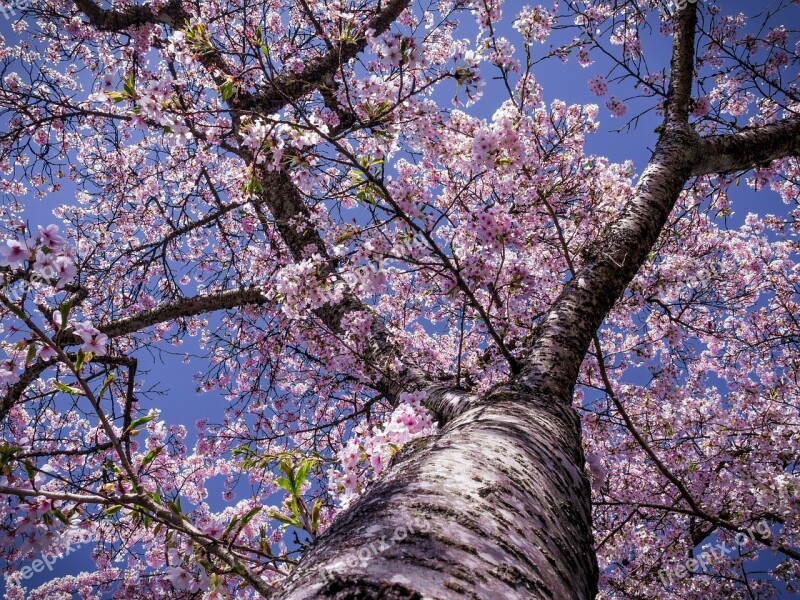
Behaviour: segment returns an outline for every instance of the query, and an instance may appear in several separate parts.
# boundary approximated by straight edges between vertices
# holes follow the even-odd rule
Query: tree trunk
[[[276,596],[283,599],[328,598],[554,598],[589,599],[596,595],[597,568],[591,533],[589,485],[582,472],[583,458],[578,417],[565,399],[539,397],[519,383],[496,388],[481,398],[441,390],[432,392],[432,404],[447,404],[452,417],[437,435],[416,441],[400,452],[380,479],[341,516],[307,553]]]

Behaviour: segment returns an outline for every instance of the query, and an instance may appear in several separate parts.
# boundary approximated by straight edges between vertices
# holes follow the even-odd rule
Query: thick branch
[[[99,330],[112,338],[136,332],[153,325],[173,319],[192,316],[219,310],[229,309],[247,305],[257,305],[267,303],[267,299],[260,289],[255,288],[228,290],[203,296],[194,296],[163,304],[152,309],[99,326]]]
[[[368,22],[359,36],[340,43],[318,58],[309,60],[302,72],[285,74],[270,81],[266,88],[255,93],[240,92],[228,102],[235,111],[255,112],[264,115],[271,115],[286,105],[297,100],[329,80],[336,71],[365,48],[367,44],[366,31],[378,35],[386,31],[409,4],[411,0],[392,0]],[[131,27],[151,23],[161,23],[182,30],[192,16],[183,9],[180,2],[172,2],[160,10],[154,12],[150,5],[134,6],[121,11],[101,9],[93,0],[75,0],[75,4],[86,16],[91,24],[100,31],[121,32]],[[212,48],[206,48],[199,58],[218,85],[225,81],[221,74],[215,74],[215,70],[230,76],[229,70],[219,52]]]
[[[302,72],[296,75],[285,75],[272,81],[269,87],[258,93],[242,97],[237,103],[236,109],[250,110],[266,115],[272,114],[290,102],[295,101],[315,89],[322,83],[326,81],[344,64],[353,58],[366,47],[367,37],[363,34],[368,30],[372,30],[374,36],[386,31],[408,5],[410,0],[390,0],[382,11],[375,15],[368,23],[359,37],[342,43],[322,56],[307,62]]]
[[[567,403],[571,401],[572,391],[581,364],[591,341],[602,321],[646,259],[695,164],[700,161],[699,146],[700,137],[688,128],[688,106],[693,77],[694,41],[697,18],[695,5],[690,3],[675,16],[675,31],[671,66],[673,70],[670,82],[668,107],[662,132],[653,155],[634,191],[633,196],[624,208],[620,216],[585,253],[584,264],[565,287],[544,319],[521,374],[523,382]]]
[[[536,388],[560,388],[548,390],[568,403],[582,361],[593,337],[607,314],[646,259],[699,156],[698,137],[679,130],[663,134],[649,163],[621,215],[586,253],[584,264],[564,289],[545,318],[523,371],[523,380]]]
[[[674,17],[674,34],[670,67],[670,74],[667,103],[664,126],[683,127],[688,123],[689,106],[694,75],[694,44],[697,22],[697,2],[688,2]]]
[[[724,173],[749,169],[761,165],[765,165],[774,160],[791,156],[800,156],[800,116],[793,116],[775,123],[747,129],[734,133],[703,138],[701,149],[701,160],[693,167],[692,175],[704,175],[714,173]]]
[[[261,171],[260,176],[262,190],[260,199],[269,209],[274,219],[276,227],[293,258],[300,261],[315,253],[322,257],[324,265],[320,274],[321,279],[338,278],[336,261],[330,256],[321,237],[313,225],[311,212],[287,171]],[[365,343],[363,360],[379,370],[378,379],[374,386],[394,403],[401,392],[419,389],[425,386],[425,378],[403,355],[399,348],[394,344],[388,331],[379,317],[373,314],[369,338]],[[328,304],[315,309],[314,313],[330,331],[337,333],[342,332],[341,321],[346,314],[361,312],[372,313],[371,309],[362,302],[347,287],[342,300],[335,304]],[[403,366],[398,371],[383,369],[384,365],[391,363],[393,358]]]
[[[158,11],[153,11],[149,4],[128,6],[124,11],[104,9],[92,0],[75,0],[75,4],[86,16],[91,24],[100,31],[120,32],[131,27],[154,23],[162,23],[178,28],[192,17],[183,9],[180,1],[171,2]]]

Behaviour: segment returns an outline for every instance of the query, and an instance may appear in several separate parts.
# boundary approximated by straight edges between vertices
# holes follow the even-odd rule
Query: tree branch
[[[179,0],[174,0],[156,12],[149,4],[141,5],[132,5],[121,11],[117,10],[104,9],[92,0],[74,0],[76,7],[88,18],[90,23],[99,31],[112,32],[121,32],[131,27],[154,23],[166,24],[176,28],[182,27],[185,21],[190,19],[191,15],[184,10]]]
[[[258,93],[243,96],[236,102],[235,109],[248,110],[264,115],[273,114],[288,103],[295,101],[315,89],[323,82],[329,79],[336,70],[352,59],[367,46],[366,31],[372,30],[372,35],[379,35],[387,30],[409,4],[411,0],[392,0],[385,5],[384,9],[368,21],[361,35],[356,39],[344,42],[320,57],[309,61],[301,73],[294,75],[287,74],[272,81],[270,87]]]
[[[749,169],[782,158],[800,155],[800,115],[795,115],[775,123],[746,129],[739,132],[716,136],[703,137],[701,152],[701,160],[693,167],[692,174],[697,176],[715,173],[724,173]]]
[[[153,325],[173,319],[197,315],[218,310],[224,310],[247,305],[258,305],[267,303],[269,299],[257,288],[228,290],[203,296],[196,296],[184,298],[163,304],[152,309],[98,326],[99,330],[111,338],[125,335],[136,332]]]
[[[338,68],[352,59],[367,46],[367,32],[377,36],[386,31],[409,4],[411,0],[390,0],[384,8],[369,20],[357,38],[344,41],[321,56],[308,61],[301,73],[287,73],[270,80],[267,88],[255,93],[238,93],[229,100],[230,107],[237,112],[252,112],[263,115],[271,115],[287,104],[297,100],[331,78]],[[186,12],[179,1],[173,1],[160,10],[154,12],[150,5],[134,6],[121,11],[102,9],[92,0],[75,0],[75,4],[86,16],[91,24],[100,31],[121,32],[131,27],[151,23],[162,23],[177,29],[184,29],[192,15]],[[212,47],[197,56],[219,86],[231,74],[220,53]],[[214,74],[215,69],[226,75]]]
[[[694,46],[697,24],[697,2],[688,2],[674,16],[674,34],[670,67],[670,77],[664,126],[686,127],[688,123],[689,107],[694,76]]]
[[[688,127],[688,102],[693,78],[694,40],[697,19],[695,5],[690,3],[676,17],[672,61],[673,72],[670,84],[670,102],[656,148],[633,193],[617,220],[609,225],[596,242],[584,252],[584,264],[566,285],[543,320],[520,374],[521,382],[562,402],[571,403],[572,392],[579,370],[593,337],[607,314],[646,259],[694,167],[701,160],[699,136]]]
[[[342,331],[341,322],[346,314],[362,312],[371,314],[373,318],[368,339],[365,339],[363,360],[378,371],[378,379],[373,386],[395,404],[401,392],[420,389],[428,383],[424,375],[404,357],[380,318],[376,315],[347,288],[342,300],[335,304],[327,304],[315,309],[314,313],[331,332],[338,333]],[[337,271],[337,261],[330,256],[321,237],[312,224],[312,216],[299,191],[286,171],[267,171],[261,168],[259,175],[261,186],[260,201],[268,208],[274,219],[276,228],[295,261],[303,260],[315,253],[322,257],[324,265],[320,274],[321,279],[333,278],[341,281]],[[383,366],[392,363],[393,359],[403,365],[398,371]]]

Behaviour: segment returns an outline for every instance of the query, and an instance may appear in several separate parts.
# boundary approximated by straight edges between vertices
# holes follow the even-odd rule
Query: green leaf
[[[122,506],[123,505],[114,505],[104,509],[103,513],[107,516],[111,516],[117,513],[121,510]]]
[[[167,502],[168,507],[176,514],[181,515],[182,513],[182,508],[180,498],[179,496],[175,501],[171,501],[171,500]]]
[[[28,349],[25,361],[25,365],[26,367],[32,362],[35,357],[37,348],[34,343],[30,343]]]
[[[248,456],[254,454],[248,444],[243,444],[238,447],[232,450],[232,455],[237,456],[241,454]]]
[[[151,463],[161,452],[164,448],[164,446],[158,446],[147,453],[144,457],[142,461],[141,467],[143,468]]]
[[[86,359],[86,356],[83,350],[79,349],[77,355],[75,366],[77,370],[81,369]]]
[[[245,187],[245,191],[249,194],[258,194],[264,191],[256,176],[252,176],[248,181]]]
[[[297,473],[295,477],[295,490],[299,490],[302,485],[306,480],[311,469],[314,463],[314,460],[303,460],[298,468]]]
[[[70,521],[59,508],[53,507],[50,511],[56,518],[64,524],[68,526],[70,525]]]
[[[220,91],[222,97],[224,101],[227,101],[234,97],[235,91],[234,82],[230,81],[227,81],[219,87]]]
[[[63,304],[59,306],[59,311],[61,318],[61,327],[62,329],[66,327],[68,323],[69,317],[70,312],[72,307],[68,302],[67,304]]]
[[[22,447],[7,445],[3,444],[5,445],[0,446],[0,466],[4,466],[13,459],[14,454],[21,451]]]
[[[249,511],[242,517],[241,522],[241,527],[243,527],[252,520],[252,519],[262,508],[261,506],[253,508]]]
[[[140,426],[145,424],[151,421],[155,418],[155,415],[147,415],[149,416],[144,416],[136,419],[130,424],[129,429],[136,429]]]
[[[201,558],[198,562],[207,571],[213,571],[214,567],[212,563],[206,560],[202,559]]]
[[[290,480],[294,480],[294,469],[292,463],[288,460],[281,460],[279,464],[279,468],[288,476]]]
[[[108,92],[107,95],[111,99],[116,103],[121,102],[125,100],[129,97],[127,93],[113,92]]]
[[[228,536],[240,519],[240,517],[234,517],[228,525],[223,532],[222,537],[222,539],[224,539]]]
[[[121,471],[111,460],[107,459],[103,461],[102,466],[105,469],[115,474],[120,474]]]
[[[295,519],[299,522],[300,515],[301,513],[299,504],[297,500],[297,496],[293,495],[290,499],[290,505]]]
[[[290,493],[294,493],[294,488],[291,481],[285,477],[281,477],[276,479],[276,484],[285,490]]]
[[[311,517],[312,533],[316,533],[318,529],[320,511],[322,506],[322,501],[318,498],[313,505]]]
[[[131,98],[135,97],[135,90],[134,75],[132,71],[128,78],[124,82],[123,89],[127,96]]]
[[[53,383],[57,389],[63,392],[68,393],[72,395],[83,395],[83,393],[80,389],[73,387],[69,386],[57,381]]]
[[[98,394],[98,400],[102,399],[105,392],[109,386],[115,379],[114,374],[109,374],[105,380]]]
[[[283,523],[288,525],[292,525],[299,528],[302,528],[301,524],[296,519],[286,516],[274,510],[269,513],[270,517]]]

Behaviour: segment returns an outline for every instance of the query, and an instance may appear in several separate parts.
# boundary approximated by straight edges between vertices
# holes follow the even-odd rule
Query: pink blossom
[[[627,110],[627,105],[612,95],[606,103],[606,106],[610,111],[613,117],[620,117],[626,114]]]
[[[551,30],[554,19],[552,13],[539,6],[532,8],[526,6],[519,14],[514,22],[513,27],[519,31],[529,42],[536,41],[540,43],[545,42]]]
[[[36,260],[33,266],[34,270],[40,275],[46,279],[53,279],[57,274],[58,270],[56,264],[57,257],[52,253],[46,253],[39,249],[36,254]]]
[[[380,474],[384,468],[383,455],[376,453],[370,456],[370,464],[374,470],[376,474]]]
[[[59,229],[58,225],[52,224],[43,229],[42,226],[38,226],[38,233],[37,240],[46,247],[53,251],[59,251],[64,245],[65,241],[62,236],[58,235]]]
[[[84,322],[75,324],[75,333],[83,340],[82,351],[89,352],[101,356],[106,355],[106,345],[108,341],[108,336],[102,333],[90,324],[89,320]]]
[[[608,86],[603,75],[597,75],[589,80],[589,88],[591,92],[597,96],[604,96],[608,90]]]
[[[13,384],[19,382],[19,376],[15,373],[16,368],[14,362],[9,359],[0,362],[0,384]]]
[[[13,268],[17,266],[21,262],[29,259],[31,254],[29,248],[24,244],[16,240],[6,240],[6,246],[0,246],[0,266],[9,266]]]
[[[704,96],[697,99],[694,107],[691,114],[697,117],[702,117],[706,116],[709,112],[711,108],[711,103],[708,97]]]
[[[71,259],[64,256],[59,256],[55,261],[55,266],[57,270],[58,279],[57,286],[60,288],[69,283],[74,279],[77,274],[77,267]]]
[[[356,474],[353,472],[349,472],[344,476],[343,483],[344,487],[347,491],[351,491],[351,492],[356,490],[358,480]]]
[[[190,573],[179,567],[170,567],[167,571],[166,579],[172,584],[175,589],[180,590],[189,590],[193,583],[193,579]]]
[[[38,357],[42,360],[48,360],[57,356],[57,352],[49,345],[43,345],[37,353]]]

